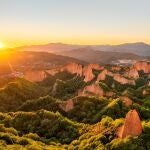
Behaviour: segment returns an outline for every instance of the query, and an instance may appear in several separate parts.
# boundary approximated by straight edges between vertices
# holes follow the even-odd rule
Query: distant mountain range
[[[136,43],[128,43],[117,45],[74,45],[70,44],[56,43],[51,43],[44,45],[35,45],[19,47],[18,46],[17,50],[26,51],[43,51],[56,53],[64,51],[68,51],[77,49],[78,50],[80,48],[88,48],[92,50],[108,52],[115,52],[128,53],[132,53],[141,56],[150,56],[150,45],[147,44],[142,42],[138,42]]]
[[[93,63],[112,64],[112,63],[116,64],[120,63],[119,64],[123,62],[124,65],[124,63],[131,64],[135,62],[135,61],[144,60],[150,60],[150,45],[141,42],[137,43],[129,43],[118,45],[75,45],[59,43],[52,43],[44,45],[37,45],[25,46],[16,48],[16,50],[23,51],[43,52],[47,52],[70,57],[81,60],[81,61],[85,61],[89,63]]]
[[[137,42],[139,43],[127,43],[119,45],[108,45],[100,46],[102,45],[94,46],[93,47],[94,49],[104,51],[109,51],[118,52],[131,53],[142,56],[150,56],[150,45],[147,44],[142,42]]]
[[[143,60],[148,59],[143,56],[140,56],[132,53],[118,52],[101,51],[97,51],[87,48],[81,48],[73,50],[69,51],[66,51],[58,52],[59,55],[62,55],[76,58],[81,60],[84,61],[91,63],[109,64],[118,63],[120,64],[122,62],[129,64],[135,63],[134,62],[139,60]]]

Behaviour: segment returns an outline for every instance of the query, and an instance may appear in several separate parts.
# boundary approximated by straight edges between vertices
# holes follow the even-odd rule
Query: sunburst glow
[[[4,48],[4,45],[1,41],[0,44],[0,49]]]

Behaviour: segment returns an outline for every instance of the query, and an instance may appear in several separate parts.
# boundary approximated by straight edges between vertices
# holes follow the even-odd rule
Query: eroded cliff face
[[[97,64],[89,64],[89,65],[84,67],[83,70],[83,76],[85,77],[84,80],[86,82],[88,82],[92,80],[93,78],[94,80],[95,75],[93,73],[93,69],[98,70],[102,70],[104,67]]]
[[[139,78],[139,74],[137,69],[133,67],[131,67],[127,73],[127,76],[135,79]]]
[[[97,77],[96,82],[98,82],[104,80],[105,80],[107,75],[113,77],[113,79],[122,84],[128,84],[135,85],[135,79],[139,78],[139,74],[138,71],[143,70],[145,74],[146,73],[150,73],[150,63],[141,61],[136,63],[131,67],[128,69],[130,70],[124,73],[126,74],[122,75],[118,73],[114,73],[106,69],[104,69],[104,67],[98,64],[90,64],[86,66],[83,66],[79,64],[75,63],[70,63],[64,66],[48,70],[34,71],[26,71],[24,75],[26,79],[34,82],[37,81],[41,81],[46,77],[46,73],[47,73],[53,76],[57,73],[61,72],[66,71],[72,74],[76,74],[80,76],[84,76],[84,81],[87,82],[92,81],[95,77],[95,75],[93,73],[93,69],[101,71]],[[119,70],[122,68],[119,66],[112,66],[111,69],[114,70]],[[133,78],[134,79],[129,79],[129,78]]]
[[[124,77],[119,74],[114,74],[113,76],[114,80],[115,80],[120,83],[122,84],[126,84],[135,85],[135,80],[130,80]]]
[[[145,74],[146,73],[150,73],[150,62],[142,61],[138,61],[140,62],[136,62],[133,66],[133,68],[134,68],[138,71],[143,70]]]
[[[133,101],[129,98],[130,97],[124,96],[119,97],[123,100],[124,105],[128,107],[128,106],[132,105]]]
[[[128,72],[126,72],[126,74],[127,76],[135,79],[139,78],[139,72],[137,71],[142,71],[142,69],[145,74],[149,74],[150,72],[150,62],[142,61],[138,61],[140,62],[136,62],[133,66],[130,67]]]
[[[96,75],[94,75],[92,70],[94,69],[98,70],[102,70],[103,68],[104,67],[97,64],[90,64],[86,66],[83,67],[82,65],[75,63],[70,63],[66,65],[65,66],[52,69],[43,71],[26,71],[25,74],[25,78],[31,81],[41,81],[46,77],[46,73],[47,73],[53,76],[57,73],[61,72],[66,71],[72,74],[76,74],[80,76],[85,76],[84,81],[87,82],[91,81],[95,76]]]
[[[75,74],[76,73],[78,75],[82,76],[83,68],[82,70],[82,65],[75,63],[71,63],[64,66],[65,67],[60,68],[60,72],[65,71],[66,71],[70,73]]]
[[[88,86],[87,86],[83,89],[82,96],[94,95],[99,96],[103,96],[104,94],[104,93],[103,89],[98,86],[98,85],[93,84]]]
[[[113,76],[113,73],[109,71],[106,69],[104,70],[99,74],[97,78],[97,82],[102,81],[100,80],[105,80],[106,79],[106,75]]]
[[[74,103],[72,99],[65,101],[60,104],[59,105],[60,108],[66,112],[67,112],[73,109],[74,107]]]
[[[104,68],[104,67],[98,64],[90,64],[88,65],[90,69],[91,68],[97,70],[103,70]]]
[[[140,119],[138,114],[136,110],[130,110],[127,114],[125,118],[125,120],[124,125],[118,128],[117,132],[117,136],[120,138],[124,138],[130,135],[131,136],[137,136],[141,134],[142,132],[142,127]]]
[[[80,76],[84,76],[85,77],[84,80],[86,82],[88,82],[92,80],[95,76],[93,73],[92,69],[93,71],[93,69],[98,70],[102,70],[104,67],[97,64],[90,64],[86,66],[83,66],[79,64],[75,63],[71,63],[69,64],[68,64],[62,67],[54,69],[49,70],[45,71],[47,72],[51,75],[55,75],[57,73],[61,72],[66,71],[72,74],[76,74]]]
[[[46,70],[47,73],[53,76],[57,73],[59,73],[65,71],[66,71],[72,74],[76,74],[80,76],[82,76],[82,74],[83,70],[82,65],[75,63],[71,63],[67,64],[64,66],[52,69],[48,70]]]
[[[41,81],[46,78],[46,74],[45,71],[27,71],[24,73],[24,77],[25,79],[30,81],[33,82]]]
[[[107,75],[113,77],[114,80],[122,84],[128,84],[135,85],[135,81],[134,80],[130,80],[124,77],[117,73],[113,73],[105,69],[106,70],[104,70],[99,74],[97,78],[97,82],[104,80],[105,80]]]
[[[114,93],[112,92],[105,92],[100,86],[96,84],[92,84],[92,85],[87,86],[82,90],[84,91],[81,91],[77,94],[80,96],[92,96],[93,95],[98,97],[105,96],[109,97],[113,96]]]

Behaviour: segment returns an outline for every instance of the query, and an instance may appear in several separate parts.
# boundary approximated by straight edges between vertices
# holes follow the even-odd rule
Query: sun
[[[4,48],[5,47],[3,43],[3,42],[0,41],[0,49]]]

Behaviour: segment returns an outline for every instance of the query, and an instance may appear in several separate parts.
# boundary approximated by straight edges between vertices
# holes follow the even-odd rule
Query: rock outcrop
[[[68,73],[76,74],[82,76],[82,74],[83,70],[82,65],[75,63],[70,63],[64,66],[65,67],[60,68],[60,72],[65,71],[70,72]]]
[[[85,77],[84,80],[86,82],[88,82],[92,80],[95,76],[93,73],[93,69],[98,70],[102,70],[103,68],[103,67],[97,64],[90,64],[86,66],[83,68],[83,76]]]
[[[142,61],[138,61],[140,62],[136,62],[133,66],[130,67],[128,72],[126,72],[126,74],[127,76],[135,79],[139,78],[139,72],[137,71],[142,71],[146,74],[149,74],[150,72],[150,62]]]
[[[83,67],[82,65],[75,63],[70,63],[62,67],[54,69],[48,70],[45,71],[51,75],[55,75],[57,73],[61,72],[66,71],[72,74],[76,74],[80,76],[84,76],[85,77],[84,80],[86,82],[88,82],[92,80],[95,76],[93,73],[93,69],[98,70],[102,70],[104,67],[97,64],[90,64],[86,66]]]
[[[127,76],[135,79],[139,78],[139,74],[136,68],[132,67],[131,67],[127,73]]]
[[[105,92],[100,86],[96,84],[92,84],[92,85],[87,86],[82,90],[84,91],[81,91],[77,94],[80,96],[92,96],[93,95],[98,97],[102,96],[106,96],[109,97],[113,96],[114,93],[112,92]]]
[[[150,73],[150,62],[142,61],[138,61],[140,62],[136,62],[133,66],[133,68],[134,68],[138,71],[143,70],[144,73]]]
[[[27,71],[24,73],[24,77],[25,79],[30,81],[33,82],[41,81],[46,78],[46,74],[45,71]]]
[[[102,96],[104,95],[104,93],[103,89],[98,86],[99,85],[91,84],[93,85],[86,86],[83,91],[83,93],[82,91],[83,96],[91,95]]]
[[[102,81],[100,80],[105,80],[106,79],[106,75],[110,76],[114,76],[112,75],[114,74],[106,69],[104,70],[99,74],[97,78],[97,82]]]
[[[142,127],[140,119],[138,114],[136,110],[130,110],[127,114],[125,118],[125,120],[124,125],[118,128],[117,132],[117,136],[120,138],[124,138],[128,136],[137,136],[141,134],[142,132]]]
[[[59,105],[60,108],[66,112],[67,112],[73,109],[74,107],[74,103],[72,99],[65,101],[60,104]]]
[[[63,66],[48,70],[46,70],[47,73],[53,76],[57,73],[61,72],[66,71],[72,74],[76,74],[80,76],[82,76],[82,74],[83,70],[82,65],[75,63],[71,63],[67,64]]]
[[[124,105],[128,107],[128,106],[132,105],[133,101],[129,98],[130,97],[124,96],[119,97],[123,100]]]
[[[106,70],[104,70],[99,74],[97,78],[97,82],[102,81],[100,80],[105,80],[107,75],[113,77],[113,79],[121,84],[128,84],[135,85],[135,81],[134,80],[130,80],[124,77],[117,73],[113,73],[105,69]]]
[[[115,80],[121,84],[126,84],[135,85],[135,80],[131,80],[124,77],[119,74],[114,74],[113,76],[114,80]]]
[[[41,81],[46,77],[46,73],[47,73],[53,76],[57,73],[61,72],[66,71],[72,74],[76,74],[80,76],[84,76],[84,81],[87,82],[88,82],[94,79],[95,76],[93,72],[93,68],[94,69],[99,71],[102,70],[104,71],[100,72],[97,78],[97,82],[104,80],[105,80],[107,75],[113,77],[113,79],[122,84],[128,84],[135,85],[135,81],[134,79],[136,79],[140,76],[139,75],[138,71],[143,70],[144,73],[150,73],[150,64],[149,62],[141,61],[136,63],[131,67],[130,67],[129,71],[122,75],[121,74],[112,72],[106,69],[103,68],[105,67],[98,65],[100,64],[90,64],[86,66],[83,66],[79,64],[75,63],[70,63],[64,66],[48,70],[34,71],[26,71],[24,75],[26,79],[30,80],[31,81]],[[111,69],[114,70],[119,70],[121,69],[120,66],[112,66]],[[128,77],[134,78],[133,79],[129,79]]]

